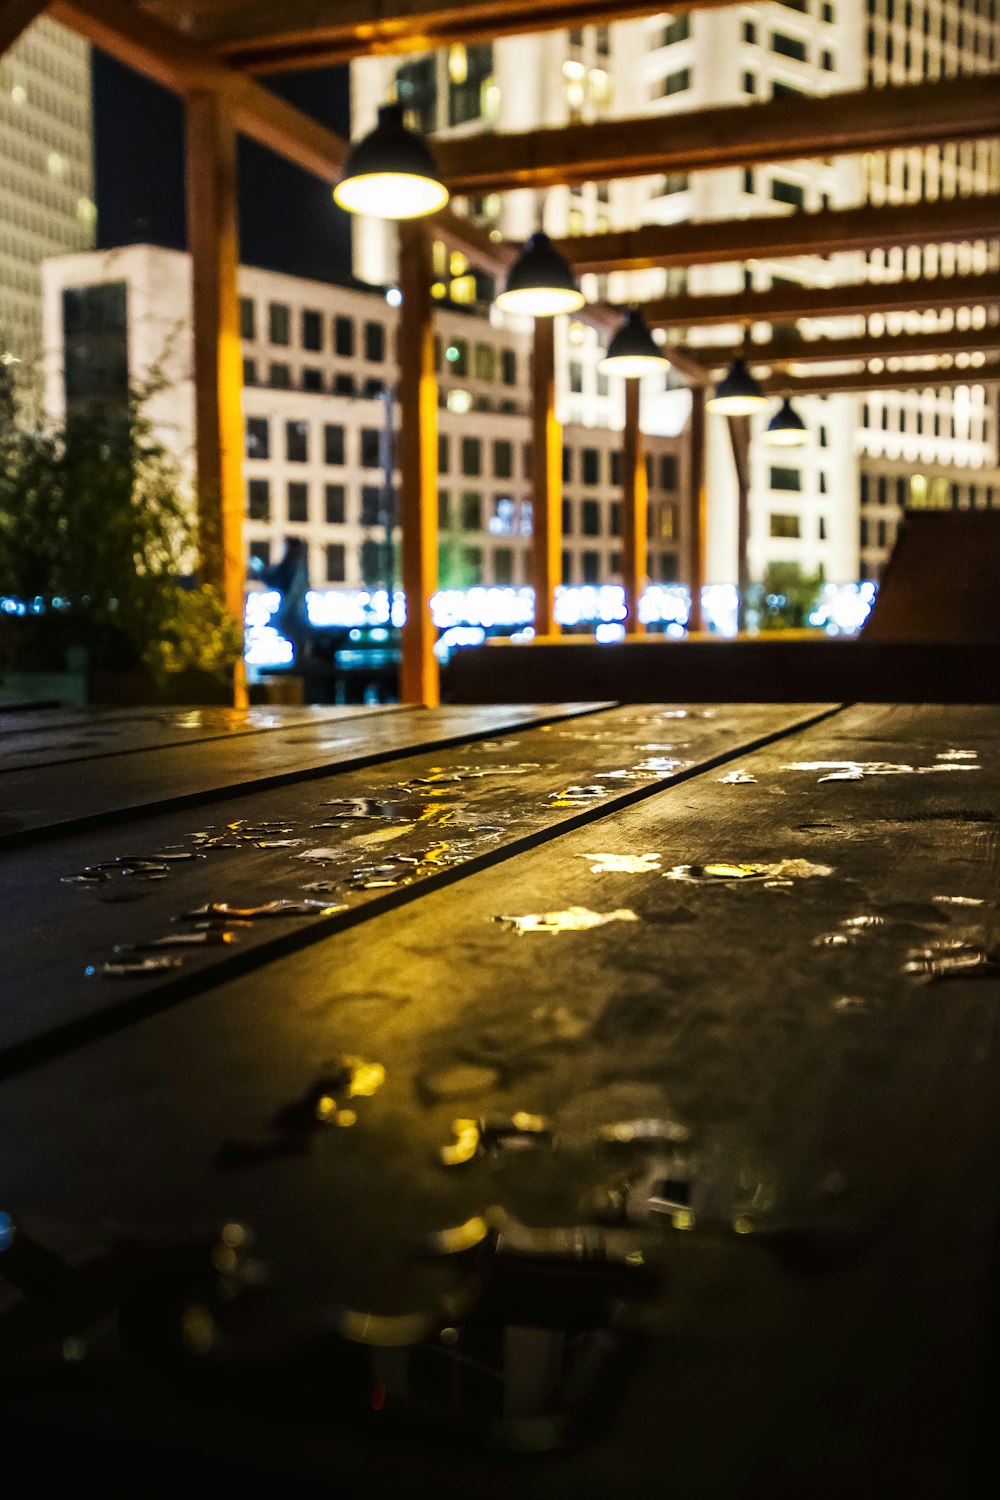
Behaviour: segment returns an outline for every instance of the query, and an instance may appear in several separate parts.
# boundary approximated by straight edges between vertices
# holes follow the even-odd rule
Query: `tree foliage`
[[[68,417],[62,424],[8,422],[0,436],[0,594],[28,603],[29,617],[6,620],[6,661],[28,669],[63,667],[67,648],[84,647],[93,666],[114,670],[141,666],[158,676],[190,665],[224,675],[240,652],[239,629],[213,590],[184,588],[183,580],[195,555],[191,504],[173,455],[157,439],[144,413],[142,395],[131,398],[126,415],[96,411]]]

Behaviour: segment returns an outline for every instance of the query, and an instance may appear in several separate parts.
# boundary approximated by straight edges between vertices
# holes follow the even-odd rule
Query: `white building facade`
[[[398,315],[393,288],[332,285],[243,266],[239,277],[244,363],[246,526],[248,560],[267,565],[279,560],[290,537],[307,543],[312,587],[371,588],[399,582],[398,531],[391,523],[398,473],[386,485],[387,430],[398,427],[399,411],[382,397],[395,386]],[[530,583],[531,474],[530,337],[452,307],[438,318],[440,587]],[[192,378],[190,261],[185,254],[142,245],[51,260],[45,269],[46,405],[56,415],[76,403],[121,401],[158,371],[159,385],[146,407],[154,428],[191,473],[193,465],[194,404]],[[621,432],[571,425],[565,430],[563,579],[569,584],[620,582]],[[688,479],[682,441],[662,436],[649,441],[651,576],[668,583],[680,577],[680,498]]]
[[[93,160],[90,55],[88,46],[78,37],[44,17],[34,22],[0,60],[0,355],[7,354],[21,362],[28,377],[42,354],[42,261],[47,257],[90,248],[94,242]]]
[[[793,0],[784,4],[732,6],[510,39],[411,59],[366,59],[351,66],[354,134],[370,129],[378,103],[397,96],[422,128],[447,134],[557,126],[572,120],[661,115],[791,95],[833,92],[975,70],[1000,60],[998,0]],[[760,579],[770,563],[789,563],[837,582],[877,576],[894,536],[901,477],[908,501],[930,503],[943,493],[977,505],[997,491],[996,393],[975,384],[970,362],[970,386],[886,396],[867,405],[858,397],[803,398],[800,409],[812,435],[808,446],[791,452],[769,448],[761,435],[767,418],[755,419],[751,458],[750,576]],[[731,169],[508,194],[459,204],[503,238],[519,239],[538,226],[557,236],[660,223],[780,214],[1000,188],[1000,143],[935,151],[787,162],[747,170]],[[843,254],[582,278],[585,293],[622,303],[685,290],[699,293],[767,288],[785,281],[821,286],[866,279],[981,269],[998,264],[998,246],[978,245],[874,256]],[[621,423],[621,382],[603,383],[597,370],[598,336],[582,324],[561,320],[559,400],[566,418],[597,427]],[[708,579],[723,582],[736,578],[736,482],[724,420],[708,418]],[[368,220],[355,230],[355,265],[361,274],[390,280],[395,273],[394,240],[384,225]],[[649,430],[677,433],[684,423],[685,396],[645,384],[643,421]],[[440,298],[473,295],[471,279],[439,248]],[[805,336],[864,333],[864,319],[803,322]],[[881,525],[871,523],[865,509],[884,477],[887,499]],[[870,319],[872,333],[912,327],[913,318]],[[712,329],[710,340],[731,344],[741,329]],[[767,340],[772,329],[758,324],[752,337]],[[687,339],[687,330],[670,330],[674,341]]]

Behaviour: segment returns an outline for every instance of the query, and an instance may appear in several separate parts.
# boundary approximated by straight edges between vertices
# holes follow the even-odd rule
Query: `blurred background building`
[[[0,353],[22,362],[19,373],[27,384],[42,355],[42,262],[47,257],[90,248],[94,242],[96,210],[94,204],[90,50],[79,38],[44,17],[32,24],[0,61]]]
[[[743,5],[509,39],[403,59],[367,59],[352,66],[353,134],[369,130],[378,104],[395,95],[422,129],[455,135],[488,130],[522,130],[606,117],[666,114],[800,94],[818,94],[974,72],[1000,59],[999,0],[790,0],[785,4]],[[793,452],[769,449],[759,436],[767,418],[757,418],[751,454],[750,576],[761,578],[770,563],[788,563],[835,581],[876,578],[888,555],[904,505],[1000,505],[996,391],[977,383],[971,355],[968,385],[872,395],[801,399],[812,441]],[[505,239],[521,239],[538,226],[559,237],[638,225],[782,214],[1000,190],[1000,141],[629,180],[470,200],[458,206]],[[983,242],[871,254],[843,254],[584,278],[584,291],[619,303],[680,292],[708,293],[767,288],[789,282],[817,285],[968,273],[1000,266],[1000,244]],[[566,319],[559,350],[560,403],[564,419],[597,426],[621,423],[621,381],[601,382],[597,333]],[[708,447],[708,578],[735,579],[736,482],[724,421],[710,417]],[[355,224],[355,270],[374,281],[393,278],[395,241],[385,225],[366,219]],[[668,387],[644,390],[644,424],[649,431],[678,432],[683,427],[687,397]],[[962,310],[868,318],[871,334],[950,328]],[[480,290],[463,264],[439,245],[439,297],[472,301]],[[803,335],[849,336],[866,332],[865,318],[803,321]],[[742,330],[670,330],[672,340],[735,342]],[[754,338],[780,337],[781,329],[757,324]]]

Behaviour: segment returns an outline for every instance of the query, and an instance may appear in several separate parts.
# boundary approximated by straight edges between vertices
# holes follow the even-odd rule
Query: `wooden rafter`
[[[794,337],[744,345],[689,348],[680,352],[699,361],[708,371],[726,368],[735,357],[742,356],[753,366],[784,366],[808,363],[922,357],[934,355],[952,355],[980,351],[1000,351],[1000,324],[980,329],[892,335],[879,337],[868,335],[850,338],[825,338],[810,340]]]
[[[225,56],[257,72],[336,65],[360,56],[402,54],[505,36],[637,18],[661,13],[663,0],[435,0],[340,0],[336,8],[309,0],[257,0],[235,6],[228,0],[146,0],[146,8],[169,24],[184,28]],[[697,0],[700,10],[732,4],[735,0]],[[694,8],[691,0],[680,0],[673,12]]]
[[[566,126],[515,133],[477,134],[440,140],[435,144],[444,177],[455,194],[469,195],[692,170],[751,165],[821,155],[848,154],[985,138],[1000,133],[1000,73],[992,72],[963,78],[766,102]]]
[[[821,319],[972,306],[1000,307],[1000,273],[981,275],[910,279],[887,282],[866,282],[827,287],[778,285],[766,291],[672,296],[645,302],[643,312],[650,325],[673,328],[763,322],[791,323],[801,319]]]
[[[779,371],[760,383],[767,394],[796,396],[823,395],[897,389],[932,389],[952,385],[988,384],[1000,382],[1000,359],[991,359],[976,367],[936,367],[930,370],[881,371],[875,372],[867,370],[802,377],[797,377]]]
[[[680,267],[858,251],[879,248],[1000,238],[1000,193],[898,205],[825,210],[812,213],[775,214],[742,219],[643,226],[633,229],[567,238],[558,242],[559,249],[571,260],[578,272],[603,273],[659,267]]]

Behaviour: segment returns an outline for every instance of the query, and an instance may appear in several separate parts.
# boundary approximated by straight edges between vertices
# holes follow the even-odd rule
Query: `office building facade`
[[[392,524],[399,474],[385,463],[400,416],[391,395],[397,376],[396,342],[398,321],[394,288],[332,285],[243,266],[240,281],[244,379],[246,534],[250,565],[276,563],[292,536],[307,543],[312,587],[373,588],[399,582],[398,531]],[[521,586],[530,582],[531,474],[530,337],[453,307],[438,320],[440,587]],[[146,410],[155,428],[191,475],[194,422],[192,374],[190,263],[187,255],[150,246],[57,258],[46,264],[47,408],[56,413],[94,401],[113,402],[158,376]],[[570,424],[564,444],[563,577],[567,584],[620,582],[621,432]],[[687,483],[684,446],[678,438],[651,438],[649,446],[651,576],[672,583],[681,573],[680,498]]]
[[[42,357],[42,261],[47,257],[88,249],[93,245],[96,215],[93,194],[90,51],[82,40],[44,17],[33,23],[0,60],[0,353],[18,361],[27,386]]]
[[[1000,55],[998,0],[792,0],[784,4],[730,6],[522,37],[415,58],[366,59],[352,68],[352,107],[356,134],[369,128],[378,102],[397,96],[423,129],[453,134],[487,130],[513,131],[614,117],[655,116],[801,94],[820,94],[965,72],[995,65]],[[903,493],[909,503],[987,503],[999,484],[996,393],[976,384],[971,357],[969,385],[862,398],[852,395],[801,399],[811,441],[791,453],[769,447],[763,437],[766,418],[754,419],[750,481],[750,572],[760,579],[770,563],[788,563],[836,582],[877,576],[891,546]],[[922,152],[814,159],[751,168],[656,176],[472,200],[458,205],[503,238],[518,239],[540,226],[559,236],[659,223],[782,214],[1000,188],[1000,142]],[[688,290],[696,294],[766,288],[789,281],[814,285],[984,269],[1000,263],[997,245],[983,244],[866,257],[853,253],[583,277],[584,292],[620,303]],[[559,342],[559,403],[567,418],[600,427],[621,421],[621,383],[600,381],[598,335],[581,323],[564,320]],[[708,438],[708,578],[722,582],[736,579],[736,480],[724,421],[710,416]],[[385,225],[363,220],[355,231],[356,269],[384,280],[394,275],[394,239]],[[644,391],[645,421],[652,430],[677,432],[684,423],[684,396],[668,386]],[[438,296],[467,298],[476,290],[465,268],[440,246]],[[803,334],[847,335],[866,332],[865,319],[804,321]],[[742,330],[670,330],[676,341],[733,343]],[[868,320],[873,334],[911,329],[913,316]],[[884,492],[885,508],[876,522],[867,507]],[[945,313],[917,324],[947,327]],[[757,324],[752,337],[768,339],[772,328]]]

